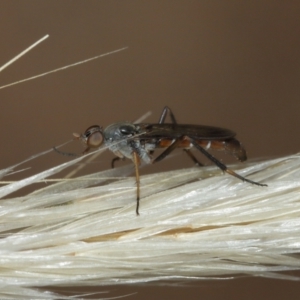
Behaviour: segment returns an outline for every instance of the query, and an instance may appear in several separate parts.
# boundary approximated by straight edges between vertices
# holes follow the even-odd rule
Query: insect
[[[135,124],[128,122],[121,122],[112,124],[104,129],[97,125],[90,126],[83,134],[74,133],[74,138],[81,141],[87,146],[83,153],[84,154],[93,148],[97,148],[104,143],[116,156],[112,161],[112,167],[114,167],[115,162],[120,159],[128,158],[132,160],[135,166],[136,182],[137,186],[136,209],[136,214],[139,215],[140,186],[139,175],[139,166],[141,161],[148,164],[159,162],[172,152],[175,148],[182,148],[193,161],[196,165],[203,166],[189,149],[194,147],[225,172],[242,180],[260,186],[266,186],[266,184],[259,183],[246,178],[227,168],[227,166],[210,154],[207,150],[211,149],[222,150],[230,153],[241,162],[247,159],[246,152],[242,144],[235,138],[235,133],[227,129],[209,126],[197,125],[178,124],[173,113],[170,108],[165,106],[157,124],[147,123]],[[156,148],[166,148],[156,159],[152,156]],[[169,113],[172,123],[165,123],[165,119]]]

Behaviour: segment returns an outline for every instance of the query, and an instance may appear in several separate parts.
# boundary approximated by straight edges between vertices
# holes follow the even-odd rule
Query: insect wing
[[[169,139],[176,138],[183,136],[187,136],[196,140],[222,140],[231,138],[235,136],[235,132],[227,129],[216,127],[201,125],[177,124],[171,124],[166,123],[162,124],[138,124],[140,132],[146,132],[140,137],[144,139],[151,138],[165,138]]]

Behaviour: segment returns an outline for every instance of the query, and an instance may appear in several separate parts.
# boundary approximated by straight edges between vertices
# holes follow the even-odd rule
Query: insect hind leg
[[[227,168],[227,166],[226,165],[222,163],[208,152],[195,141],[196,140],[191,139],[191,143],[203,154],[210,160],[218,166],[216,167],[218,167],[225,172],[243,181],[260,186],[268,186],[265,184],[259,183],[246,178],[238,174],[232,170]]]

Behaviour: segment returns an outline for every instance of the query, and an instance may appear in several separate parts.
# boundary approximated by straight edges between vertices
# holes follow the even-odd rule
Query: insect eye
[[[87,145],[92,148],[97,147],[98,147],[102,144],[103,140],[103,134],[100,132],[95,132],[93,133],[88,137],[87,141]]]
[[[88,148],[95,148],[100,146],[103,142],[103,132],[101,127],[97,125],[93,125],[95,126],[92,126],[87,129],[84,134],[73,133],[74,138],[78,140],[78,139],[82,141],[84,144],[88,146]]]
[[[97,125],[95,125],[90,127],[85,131],[84,135],[83,135],[86,142],[87,146],[93,148],[98,147],[102,144],[103,140],[103,135],[101,127]]]

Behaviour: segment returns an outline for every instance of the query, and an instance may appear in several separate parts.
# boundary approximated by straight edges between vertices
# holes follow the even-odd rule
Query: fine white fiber
[[[240,274],[294,280],[300,279],[283,271],[300,270],[300,155],[286,157],[254,163],[230,166],[241,175],[269,185],[265,187],[253,185],[223,173],[215,167],[192,168],[141,176],[140,217],[135,214],[136,198],[136,178],[127,176],[133,169],[132,165],[75,178],[63,180],[24,196],[8,198],[9,194],[22,187],[47,178],[85,158],[81,157],[19,181],[4,185],[0,189],[0,195],[7,198],[1,201],[0,239],[0,298],[56,298],[54,294],[35,288],[40,287],[105,285],[171,281],[234,277]]]

